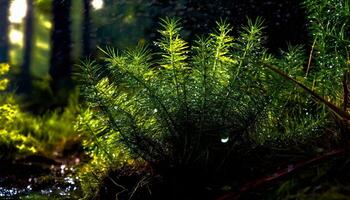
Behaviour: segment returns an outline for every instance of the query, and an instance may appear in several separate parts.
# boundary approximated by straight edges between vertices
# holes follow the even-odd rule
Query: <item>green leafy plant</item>
[[[0,92],[4,94],[0,95],[1,99],[0,112],[0,149],[1,147],[0,159],[7,159],[12,158],[16,151],[19,151],[23,153],[33,153],[37,150],[31,145],[36,142],[33,138],[23,135],[19,134],[16,128],[16,123],[19,119],[19,115],[20,111],[19,106],[15,104],[15,102],[12,96],[5,94],[4,90],[6,90],[9,80],[5,77],[10,68],[8,64],[2,63],[0,65]]]
[[[79,143],[80,137],[74,130],[73,125],[69,126],[70,125],[63,126],[63,124],[70,124],[76,120],[77,107],[76,96],[71,98],[69,106],[60,112],[58,110],[47,113],[41,116],[35,116],[20,109],[19,103],[15,95],[9,92],[5,91],[9,82],[9,81],[5,76],[9,69],[9,65],[5,64],[0,64],[0,145],[1,151],[0,156],[0,160],[16,159],[23,158],[30,155],[39,155],[51,158],[59,156],[62,154],[65,149],[74,143]]]
[[[329,145],[335,140],[337,144],[339,130],[344,128],[343,119],[349,120],[348,107],[349,95],[348,82],[349,52],[348,27],[349,3],[343,0],[305,0],[304,5],[307,10],[313,41],[309,57],[302,46],[289,46],[287,51],[282,51],[280,57],[268,55],[263,45],[262,28],[262,20],[248,21],[248,25],[242,28],[237,39],[230,35],[231,27],[223,21],[219,22],[216,30],[207,36],[198,37],[191,47],[181,38],[179,21],[167,18],[162,20],[161,39],[155,43],[161,51],[153,53],[143,46],[123,51],[116,51],[109,47],[100,50],[106,55],[101,60],[83,62],[78,76],[81,83],[81,89],[89,107],[88,113],[81,116],[80,127],[91,134],[90,146],[96,147],[93,152],[103,160],[114,163],[123,158],[141,158],[164,178],[164,182],[187,183],[184,187],[191,185],[201,185],[201,181],[211,181],[223,174],[235,169],[234,162],[238,162],[257,146],[269,144],[270,150],[276,145],[285,150],[289,147],[297,149],[299,144],[314,141],[307,148],[315,154],[323,151],[314,140],[328,134],[332,136],[325,146]],[[334,122],[333,114],[341,119]],[[197,183],[193,184],[192,179],[197,179]],[[305,150],[297,151],[305,154]]]
[[[349,120],[350,116],[348,112],[349,90],[349,72],[349,54],[348,49],[350,45],[348,38],[349,32],[348,17],[350,13],[348,2],[342,0],[326,1],[320,0],[316,1],[306,0],[303,4],[307,11],[308,15],[310,32],[312,36],[313,41],[307,62],[303,52],[305,52],[301,47],[295,51],[287,54],[286,58],[293,61],[283,60],[268,63],[264,62],[263,64],[286,81],[301,89],[309,95],[309,99],[301,98],[305,102],[316,102],[311,99],[313,98],[322,104],[312,106],[314,111],[307,111],[308,114],[315,113],[324,119],[319,121],[322,124],[332,126],[329,122],[333,120],[329,116],[329,110],[335,115],[338,128],[344,133],[348,130],[344,125],[344,121]],[[294,98],[303,93],[299,92],[291,96]],[[306,105],[304,109],[308,109],[311,107]],[[303,117],[302,122],[307,121]],[[337,130],[332,131],[337,132]]]
[[[204,177],[211,179],[230,170],[235,157],[246,148],[241,147],[260,144],[262,136],[257,130],[262,128],[260,123],[266,121],[265,105],[269,100],[267,89],[262,83],[267,79],[265,70],[261,66],[260,61],[271,59],[266,53],[262,45],[262,21],[259,17],[256,21],[249,20],[247,26],[243,27],[239,38],[235,39],[230,35],[231,27],[223,21],[219,22],[215,31],[208,36],[199,37],[191,48],[180,36],[181,27],[178,20],[165,18],[162,22],[162,28],[159,32],[162,37],[156,44],[161,50],[155,54],[144,47],[139,47],[120,52],[111,48],[101,49],[105,56],[101,61],[87,61],[82,63],[80,73],[78,74],[82,92],[90,108],[91,116],[99,122],[91,124],[91,119],[81,120],[83,128],[90,132],[102,154],[106,154],[104,158],[112,160],[113,149],[119,148],[128,151],[131,158],[141,158],[146,161],[167,180],[175,178],[184,183],[188,180],[195,182],[195,178],[186,177],[189,173],[193,176]]]
[[[349,121],[350,117],[348,109],[349,93],[349,44],[349,23],[348,23],[350,12],[349,2],[342,0],[334,0],[330,1],[320,0],[305,0],[303,4],[307,11],[308,15],[310,32],[312,37],[313,43],[307,59],[294,59],[301,62],[298,66],[304,66],[296,71],[298,65],[291,65],[288,68],[288,62],[280,61],[276,63],[267,62],[262,63],[268,68],[290,84],[301,89],[298,93],[309,95],[308,99],[318,103],[313,106],[317,108],[318,112],[323,118],[320,123],[329,125],[326,131],[321,132],[322,136],[330,132],[342,139],[342,147],[328,152],[332,159],[315,166],[318,172],[313,175],[313,181],[305,177],[310,176],[312,170],[301,173],[300,177],[293,181],[298,181],[298,183],[287,189],[282,186],[276,191],[276,195],[281,195],[283,199],[340,199],[345,198],[348,187],[347,183],[348,177],[348,156],[339,156],[348,151],[349,137]],[[307,163],[320,157],[315,157],[303,163]],[[340,164],[338,163],[342,163],[339,171],[335,170]],[[288,194],[282,194],[285,188]],[[323,188],[321,192],[316,188]],[[299,52],[305,52],[301,48]],[[331,143],[331,139],[325,142]]]
[[[304,5],[308,13],[309,25],[313,40],[314,41],[312,54],[310,54],[310,61],[307,67],[307,70],[311,76],[309,80],[314,82],[312,89],[316,90],[319,94],[323,96],[339,105],[342,101],[342,79],[345,71],[347,71],[349,66],[349,47],[350,43],[349,38],[349,2],[342,0],[334,0],[330,1],[320,0],[315,1],[305,0]]]

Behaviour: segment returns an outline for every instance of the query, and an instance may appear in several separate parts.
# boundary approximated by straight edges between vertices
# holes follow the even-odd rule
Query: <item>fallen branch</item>
[[[240,187],[237,192],[228,192],[215,200],[228,200],[237,199],[243,194],[247,192],[277,180],[282,178],[296,171],[308,166],[327,159],[331,157],[345,153],[348,149],[343,148],[345,149],[339,149],[333,150],[324,154],[305,161],[300,162],[295,164],[291,164],[284,168],[280,170],[278,170],[274,173],[255,180],[249,182]]]

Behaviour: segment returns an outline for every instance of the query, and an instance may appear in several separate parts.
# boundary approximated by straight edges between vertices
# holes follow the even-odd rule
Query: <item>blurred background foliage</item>
[[[46,113],[40,116],[33,115],[21,110],[19,103],[20,101],[15,97],[13,93],[8,92],[4,92],[8,83],[8,79],[4,77],[10,68],[8,64],[0,64],[0,86],[1,90],[0,107],[0,129],[1,133],[0,146],[1,150],[0,157],[0,161],[9,160],[14,160],[26,157],[30,155],[38,155],[53,159],[55,156],[63,156],[63,151],[70,145],[80,140],[79,135],[75,133],[73,126],[61,126],[64,124],[74,123],[77,113],[77,97],[71,97],[69,105],[61,111],[57,110]]]
[[[183,33],[184,38],[192,42],[196,35],[204,34],[213,29],[216,20],[225,19],[234,27],[238,27],[245,22],[246,17],[254,18],[261,15],[265,20],[266,32],[266,45],[270,51],[279,53],[279,48],[287,49],[286,42],[293,44],[307,44],[306,18],[299,1],[276,2],[272,1],[223,1],[219,0],[211,1],[171,1],[151,0],[147,1],[129,0],[104,0],[82,1],[72,1],[64,0],[70,2],[66,12],[70,13],[68,29],[62,31],[67,32],[70,41],[61,41],[61,43],[69,43],[65,50],[71,61],[65,61],[68,66],[87,56],[93,57],[97,54],[96,47],[109,45],[119,48],[131,47],[138,43],[147,44],[154,48],[151,42],[160,36],[157,32],[159,19],[166,16],[171,17],[175,16],[181,18],[184,26]],[[51,50],[55,48],[52,32],[56,29],[55,25],[52,0],[34,0],[33,2],[24,0],[11,0],[9,4],[9,28],[8,32],[9,46],[9,60],[1,60],[10,64],[14,78],[11,88],[21,88],[20,83],[26,78],[35,87],[48,88],[48,86],[39,86],[48,82],[57,80],[50,75],[49,69],[59,66],[53,62],[62,62],[54,58],[56,54]],[[23,65],[29,61],[29,74],[25,76],[19,76],[24,70]],[[30,33],[26,32],[26,25],[28,20],[32,20]],[[33,9],[33,17],[29,19],[26,13],[29,9]],[[29,38],[31,48],[26,48],[25,39]],[[68,71],[75,67],[70,66],[63,69]],[[27,50],[30,57],[23,57]]]

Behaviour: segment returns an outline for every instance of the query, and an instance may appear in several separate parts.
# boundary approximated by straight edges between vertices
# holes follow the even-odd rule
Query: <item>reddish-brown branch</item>
[[[305,167],[327,159],[333,156],[339,155],[344,153],[348,150],[346,149],[336,149],[319,156],[315,157],[311,159],[294,164],[291,164],[284,168],[280,170],[278,170],[274,173],[255,180],[249,182],[240,187],[237,192],[228,192],[225,194],[216,199],[217,200],[230,200],[239,198],[241,195],[247,192],[277,180],[282,178],[292,173]]]
[[[343,94],[344,92],[343,97],[343,109],[346,113],[347,110],[349,98],[349,94],[348,81],[348,72],[346,72],[344,73],[343,82]]]

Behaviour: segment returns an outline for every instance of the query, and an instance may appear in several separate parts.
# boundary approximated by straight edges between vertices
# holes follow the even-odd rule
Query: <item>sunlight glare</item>
[[[27,1],[25,0],[13,0],[11,3],[9,11],[9,21],[12,23],[21,23],[23,19],[26,15],[27,11]]]
[[[23,40],[23,33],[17,30],[11,29],[9,35],[10,42],[13,44],[16,44],[21,45]]]
[[[45,28],[50,29],[52,28],[52,23],[49,21],[43,21],[42,23]]]
[[[96,10],[101,9],[102,8],[104,3],[103,0],[92,0],[92,4],[91,2],[93,8]]]
[[[48,42],[38,41],[36,43],[36,47],[37,47],[44,50],[49,50],[50,47]]]

